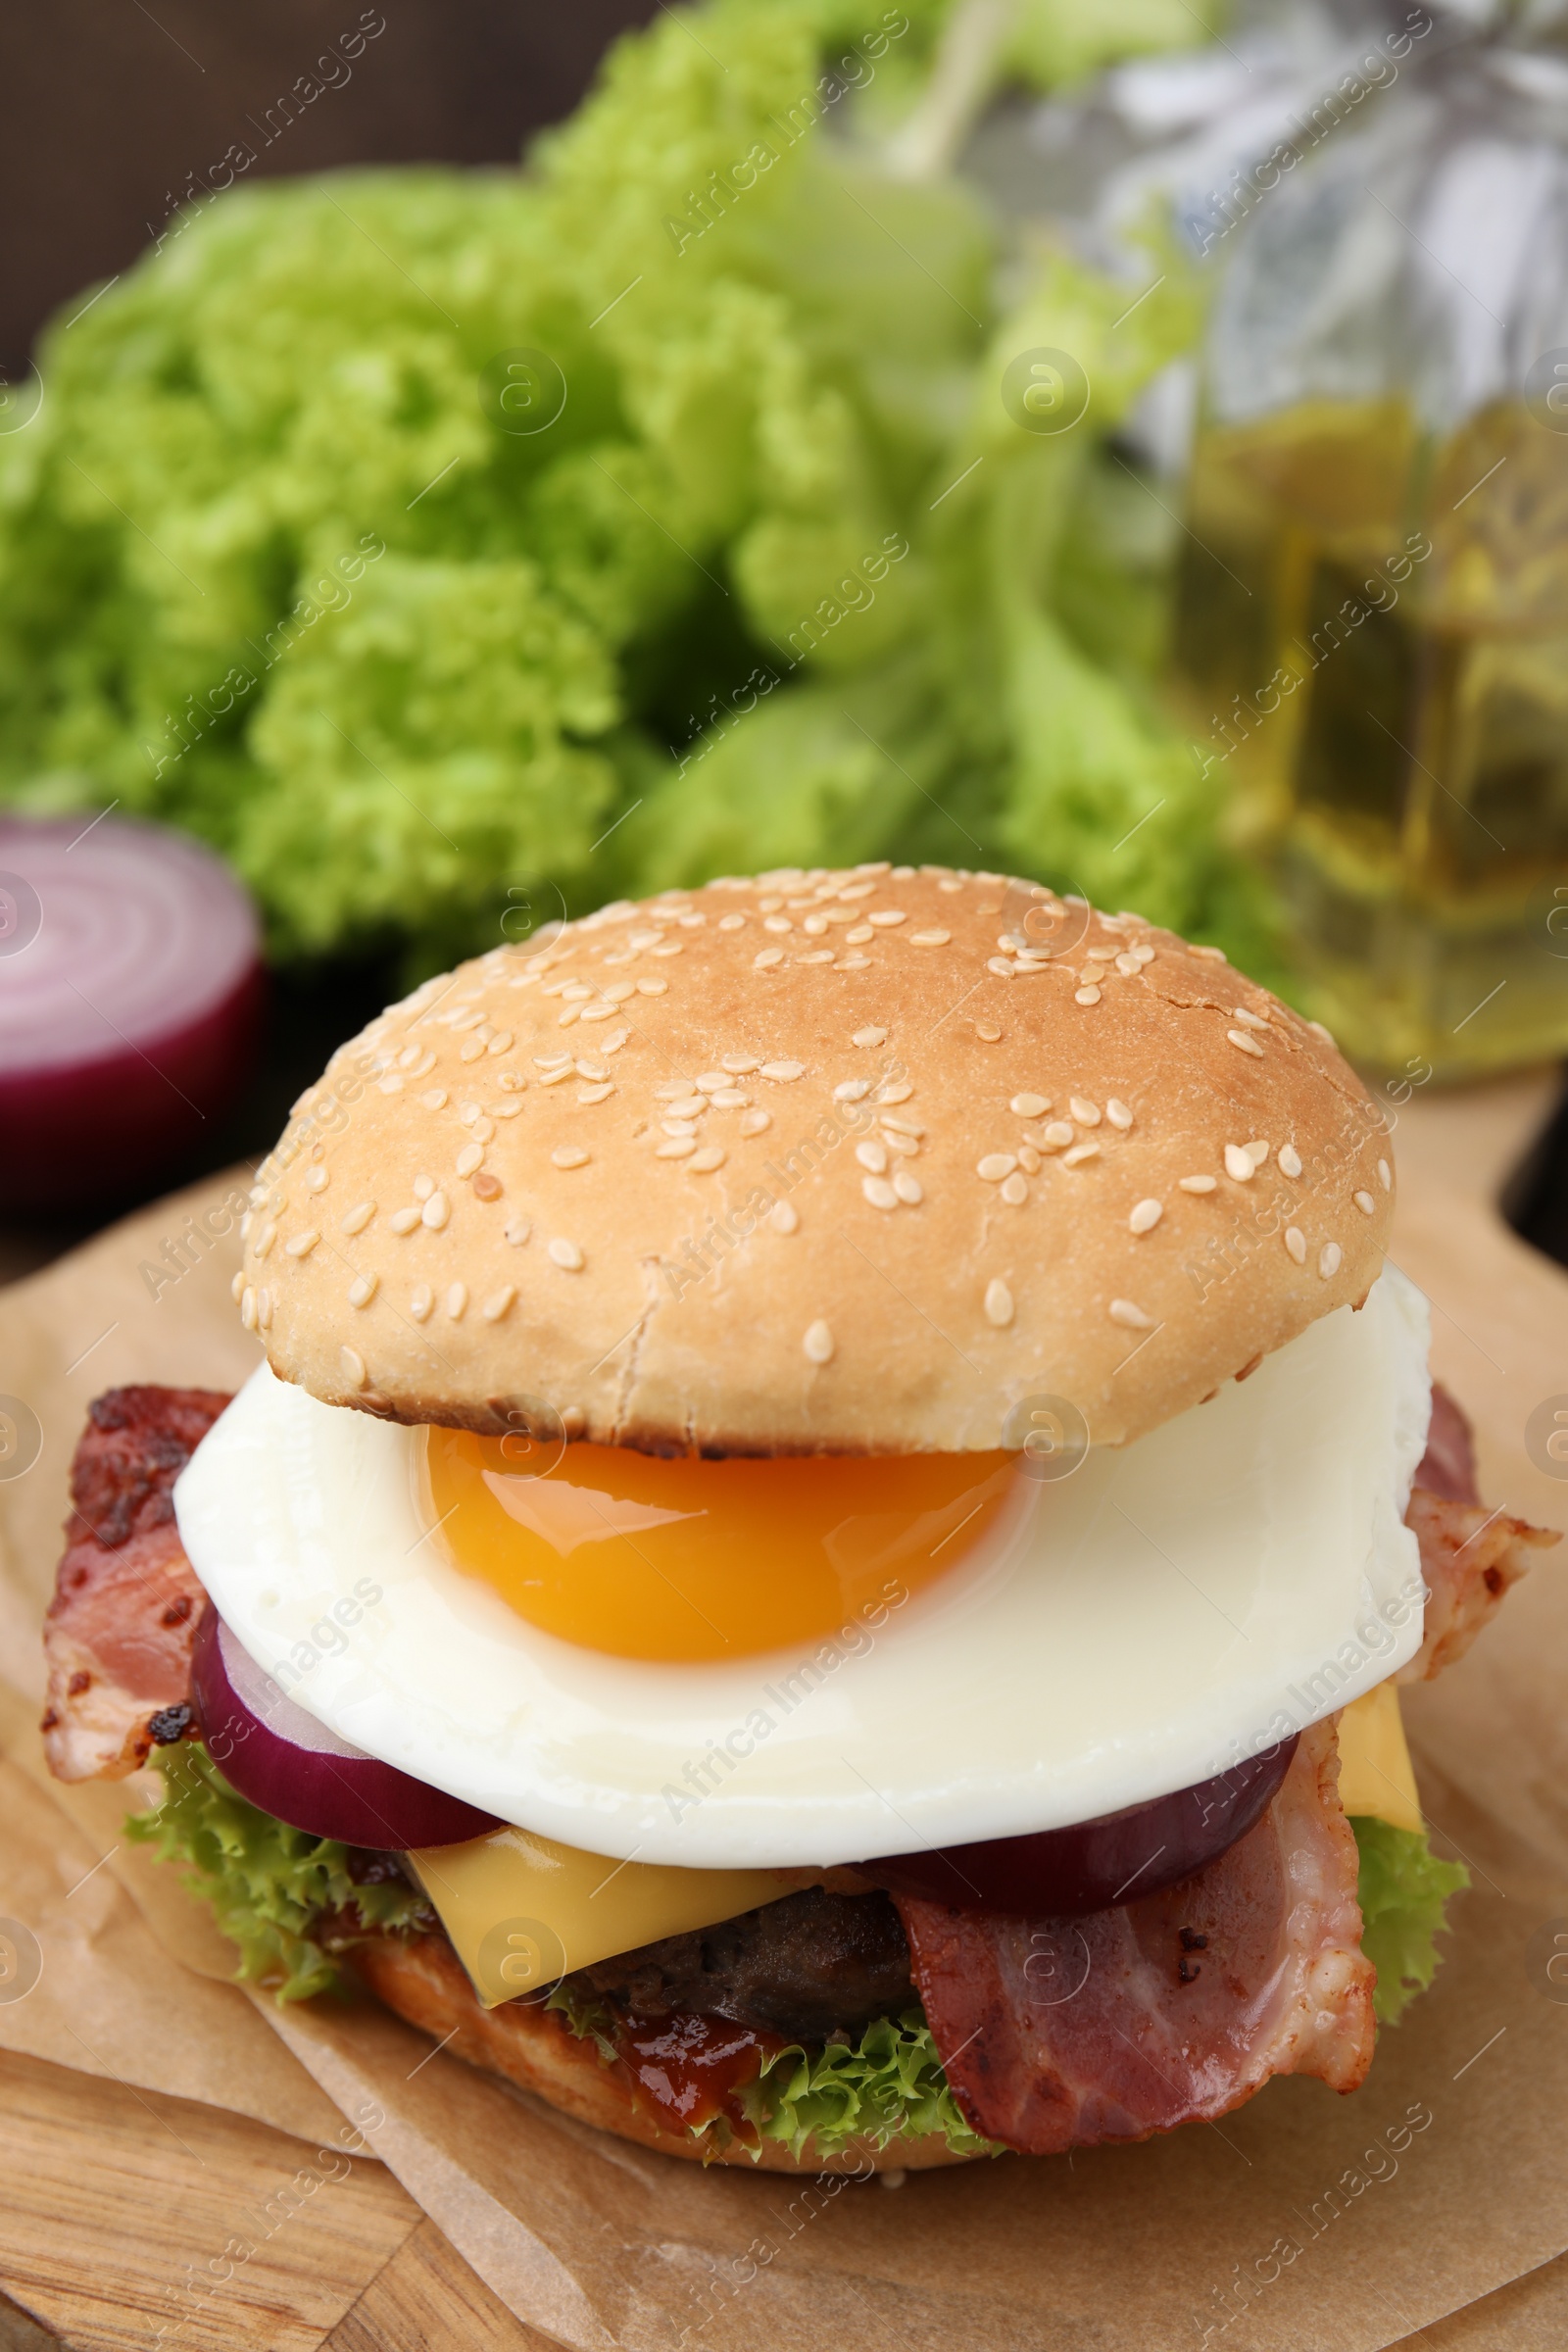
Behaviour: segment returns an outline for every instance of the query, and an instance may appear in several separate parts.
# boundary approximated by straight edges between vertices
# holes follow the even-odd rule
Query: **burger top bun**
[[[1388,1139],[1376,1106],[1327,1036],[1205,949],[1144,922],[997,875],[878,865],[734,879],[603,911],[466,963],[379,1016],[302,1099],[251,1195],[240,1302],[275,1372],[324,1399],[398,1419],[500,1432],[523,1422],[650,1450],[723,1453],[952,1450],[1021,1446],[1042,1397],[1076,1406],[1094,1443],[1123,1444],[1195,1404],[1338,1305],[1360,1302],[1382,1266],[1393,1203]]]

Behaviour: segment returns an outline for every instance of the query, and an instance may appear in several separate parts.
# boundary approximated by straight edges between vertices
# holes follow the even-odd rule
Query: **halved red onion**
[[[497,1826],[497,1819],[356,1748],[291,1700],[252,1658],[211,1607],[198,1634],[191,1668],[197,1714],[209,1752],[231,1787],[249,1801],[296,1829],[356,1845],[398,1850],[452,1843],[477,1837]]]
[[[878,1859],[863,1866],[896,1892],[946,1902],[954,1907],[1036,1917],[1075,1917],[1156,1892],[1187,1878],[1229,1849],[1260,1817],[1283,1780],[1298,1743],[1294,1736],[1263,1755],[1248,1759],[1207,1782],[1088,1822],[1047,1832]]]
[[[257,917],[247,895],[215,855],[192,840],[158,827],[115,819],[32,820],[7,815],[0,824],[0,1207],[51,1206],[124,1191],[172,1164],[213,1127],[248,1078],[258,1042],[265,991]]]

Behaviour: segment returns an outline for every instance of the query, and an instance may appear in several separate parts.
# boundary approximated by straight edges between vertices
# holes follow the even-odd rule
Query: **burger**
[[[66,1780],[163,1768],[163,1800],[133,1822],[211,1902],[248,1976],[290,2000],[350,1977],[445,2047],[574,2117],[678,2157],[821,2172],[1055,2152],[1213,2120],[1289,2072],[1348,2091],[1367,2074],[1377,2032],[1432,1975],[1445,1902],[1465,1873],[1430,1852],[1399,1717],[1399,1688],[1457,1659],[1547,1535],[1480,1501],[1465,1420],[1429,1380],[1426,1301],[1386,1259],[1396,1187],[1387,1122],[1322,1028],[1168,930],[994,874],[875,864],[735,879],[602,910],[432,978],[338,1054],[256,1174],[234,1297],[260,1360],[240,1394],[123,1388],[95,1402],[74,1465],[74,1515],[49,1622],[48,1757]]]

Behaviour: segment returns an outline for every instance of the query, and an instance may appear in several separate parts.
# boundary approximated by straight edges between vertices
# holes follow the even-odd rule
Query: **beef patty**
[[[568,1981],[581,1990],[639,2018],[691,2013],[721,2017],[814,2045],[840,2030],[856,2035],[876,2017],[898,2014],[915,2003],[906,1937],[893,1902],[881,1891],[845,1896],[810,1887],[707,1929],[678,1935],[590,1966]]]

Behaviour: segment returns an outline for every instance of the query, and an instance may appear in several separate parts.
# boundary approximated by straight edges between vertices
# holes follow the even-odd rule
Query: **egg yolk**
[[[427,1433],[426,1474],[432,1512],[453,1564],[492,1586],[521,1617],[563,1639],[612,1655],[665,1662],[717,1661],[823,1640],[854,1622],[872,1623],[956,1567],[994,1522],[1013,1480],[1015,1457],[1007,1453],[663,1459],[621,1447],[575,1443],[544,1477],[518,1470],[515,1442],[435,1427]]]

